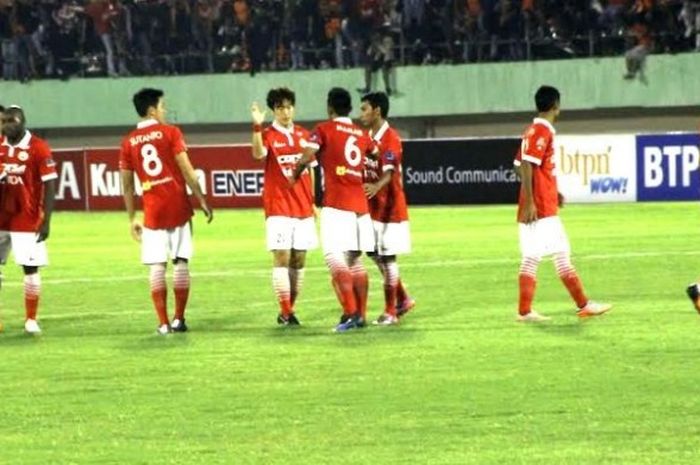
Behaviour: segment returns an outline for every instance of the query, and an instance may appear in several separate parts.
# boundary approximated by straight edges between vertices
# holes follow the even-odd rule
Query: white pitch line
[[[402,263],[400,268],[417,268],[453,266],[465,266],[474,267],[482,265],[505,264],[517,264],[521,262],[519,257],[511,258],[482,258],[455,260],[444,260],[409,263]],[[645,258],[656,257],[689,256],[700,256],[700,249],[690,251],[664,252],[626,252],[607,254],[599,254],[577,255],[573,257],[575,261]],[[115,276],[101,276],[82,278],[69,278],[47,279],[43,280],[44,285],[61,285],[83,283],[112,283],[148,280],[148,273],[135,275]],[[266,276],[270,273],[269,269],[256,269],[250,270],[234,269],[225,271],[195,272],[191,273],[193,278],[219,278],[245,276]],[[14,281],[3,281],[2,287],[22,287],[23,282]],[[306,270],[312,272],[325,271],[327,267],[307,267]]]

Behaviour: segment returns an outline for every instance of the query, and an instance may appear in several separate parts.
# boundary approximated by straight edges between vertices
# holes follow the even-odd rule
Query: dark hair
[[[551,110],[560,100],[560,94],[558,90],[554,87],[545,85],[540,87],[537,91],[535,95],[535,101],[538,112],[546,112]]]
[[[328,93],[327,101],[327,105],[333,110],[336,115],[345,117],[349,115],[352,110],[351,97],[350,93],[346,89],[336,87],[331,89]]]
[[[8,107],[4,108],[3,113],[14,113],[19,116],[21,121],[26,124],[26,116],[25,116],[23,108],[17,105],[11,105]]]
[[[149,107],[157,107],[160,99],[163,97],[164,93],[162,90],[150,88],[144,88],[133,95],[133,103],[137,114],[141,117],[147,116]]]
[[[295,93],[290,89],[286,87],[279,87],[281,88],[271,89],[268,93],[266,102],[269,109],[274,110],[276,106],[281,106],[285,100],[289,101],[291,105],[295,105]]]
[[[380,113],[382,118],[387,118],[389,110],[389,99],[386,93],[382,92],[374,92],[366,94],[362,98],[362,102],[368,102],[373,109],[380,108]]]
[[[5,111],[5,107],[1,105],[0,106],[0,113],[3,113]]]

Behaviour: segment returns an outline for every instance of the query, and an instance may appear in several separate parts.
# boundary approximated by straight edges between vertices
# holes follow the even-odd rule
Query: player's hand
[[[531,223],[537,220],[537,210],[534,202],[530,203],[527,203],[523,206],[519,220],[519,222],[527,224]]]
[[[143,229],[143,225],[137,220],[132,220],[130,224],[130,230],[132,238],[137,241],[140,242],[142,237]]]
[[[380,190],[378,184],[374,183],[367,183],[363,184],[363,189],[368,199],[370,199],[377,195],[377,194]]]
[[[565,197],[559,191],[557,194],[558,204],[558,205],[560,208],[564,207],[565,203]]]
[[[206,217],[207,219],[207,224],[211,223],[212,222],[214,217],[213,210],[206,203],[202,203],[201,205],[201,209]]]
[[[50,230],[50,224],[48,221],[44,221],[40,227],[38,233],[36,242],[39,243],[44,241],[49,238]]]
[[[253,102],[251,106],[251,115],[253,123],[257,125],[264,122],[267,110],[261,110],[257,102]]]

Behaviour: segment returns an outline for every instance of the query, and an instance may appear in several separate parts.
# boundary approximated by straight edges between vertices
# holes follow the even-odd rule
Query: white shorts
[[[411,249],[410,230],[408,221],[397,223],[385,223],[373,221],[376,244],[376,251],[379,255],[386,256],[390,256],[410,253]]]
[[[144,227],[141,240],[142,244],[142,262],[147,265],[167,262],[169,258],[172,259],[180,258],[190,260],[193,253],[191,226],[189,222],[179,227],[171,229],[160,229],[156,230],[150,229]]]
[[[318,242],[316,231],[315,222],[313,217],[303,218],[297,218],[281,216],[271,216],[266,219],[266,225],[267,247],[269,251],[280,250],[309,250],[317,248]]]
[[[342,210],[329,207],[324,207],[321,211],[321,238],[324,253],[334,253],[352,251],[374,252],[375,248],[374,233],[371,218],[369,214],[359,215],[351,211]]]
[[[48,257],[46,241],[37,242],[38,233],[34,232],[16,232],[0,231],[0,237],[3,242],[3,251],[4,255],[2,263],[5,263],[10,247],[13,252],[16,264],[22,266],[27,266],[42,267],[48,265]],[[9,243],[6,241],[9,235]]]
[[[529,224],[519,223],[519,233],[521,253],[523,257],[540,258],[553,254],[563,252],[570,253],[570,247],[568,238],[561,221],[558,216],[554,216],[541,219]]]

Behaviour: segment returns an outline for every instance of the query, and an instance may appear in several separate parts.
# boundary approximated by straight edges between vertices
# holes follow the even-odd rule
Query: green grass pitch
[[[199,214],[195,221],[195,254],[187,334],[158,337],[148,289],[147,269],[139,264],[139,246],[129,238],[126,214],[56,214],[49,243],[51,266],[44,270],[40,318],[44,335],[35,339],[22,334],[23,306],[20,269],[8,264],[0,301],[5,330],[0,336],[0,464],[572,464],[697,464],[700,447],[700,321],[683,292],[700,271],[700,215],[694,203],[567,206],[561,213],[572,243],[574,262],[591,297],[616,304],[611,314],[582,322],[575,319],[573,306],[548,260],[541,265],[534,309],[554,318],[551,324],[527,327],[516,323],[518,251],[514,206],[411,209],[414,253],[400,259],[402,276],[419,305],[397,328],[375,328],[337,335],[330,331],[340,315],[319,250],[309,255],[306,284],[296,309],[305,326],[298,329],[278,329],[270,275],[271,258],[264,248],[263,218],[260,211],[217,211],[214,223],[207,227]],[[379,315],[383,300],[381,282],[371,262],[365,262],[370,270],[370,315]]]

